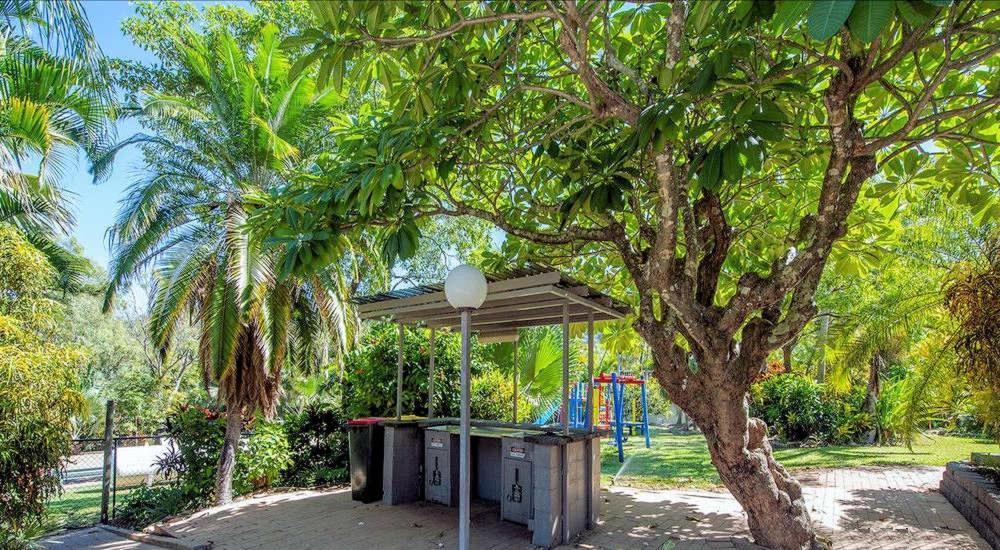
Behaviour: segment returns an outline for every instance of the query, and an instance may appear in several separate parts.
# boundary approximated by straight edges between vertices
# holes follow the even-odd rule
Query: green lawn
[[[101,493],[101,483],[93,483],[86,486],[65,491],[60,495],[48,502],[46,508],[47,515],[46,522],[50,524],[50,528],[71,527],[90,525],[98,522],[100,518]]]
[[[602,452],[602,477],[605,485],[619,485],[655,488],[678,487],[708,487],[720,485],[720,480],[710,461],[704,438],[700,435],[675,435],[653,429],[651,449],[645,449],[641,436],[631,436],[625,446],[626,464],[619,464],[614,446],[605,443]],[[869,465],[929,465],[942,466],[949,461],[968,458],[972,451],[997,452],[997,443],[988,440],[963,437],[936,436],[921,439],[911,451],[904,447],[836,446],[813,448],[796,448],[780,449],[775,452],[778,461],[789,468],[838,467]]]
[[[102,490],[99,482],[64,491],[61,495],[49,501],[46,506],[46,515],[45,522],[47,531],[63,528],[70,528],[87,526],[99,523]],[[120,488],[116,497],[119,509],[123,498],[134,488]]]

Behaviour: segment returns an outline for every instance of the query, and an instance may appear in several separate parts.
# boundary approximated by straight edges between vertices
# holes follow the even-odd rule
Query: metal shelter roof
[[[500,273],[484,274],[488,282],[487,296],[483,305],[472,313],[472,328],[483,337],[501,337],[515,333],[517,328],[562,324],[563,306],[568,305],[571,323],[586,321],[591,314],[595,320],[620,319],[631,310],[628,306],[567,276],[552,268],[538,265],[532,265],[526,268],[513,269]],[[434,328],[450,328],[460,326],[460,315],[446,300],[443,283],[397,290],[353,299],[362,319],[385,319],[406,324],[423,323]]]

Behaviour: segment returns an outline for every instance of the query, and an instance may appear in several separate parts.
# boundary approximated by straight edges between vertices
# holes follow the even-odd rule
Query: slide
[[[539,417],[533,424],[540,425],[544,425],[549,424],[552,418],[559,409],[560,405],[560,400],[556,399],[551,404]]]

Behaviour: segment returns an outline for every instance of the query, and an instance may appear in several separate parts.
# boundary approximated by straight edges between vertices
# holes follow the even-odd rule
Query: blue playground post
[[[579,420],[579,416],[580,394],[578,385],[574,385],[571,389],[571,393],[569,405],[569,425],[574,428],[578,426]]]
[[[651,448],[648,419],[647,394],[647,387],[644,374],[642,377],[643,383],[640,385],[641,391],[642,426],[645,439],[645,444],[646,448]]]
[[[624,462],[624,456],[623,443],[624,437],[623,431],[624,423],[624,403],[623,394],[624,384],[619,384],[617,373],[611,373],[611,387],[615,420],[615,440],[617,448],[619,462]]]

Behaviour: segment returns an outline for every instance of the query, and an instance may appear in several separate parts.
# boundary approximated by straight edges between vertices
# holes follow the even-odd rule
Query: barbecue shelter
[[[551,268],[535,265],[526,268],[485,275],[470,266],[460,266],[451,271],[446,283],[397,290],[354,299],[362,319],[390,321],[399,325],[395,419],[383,419],[382,503],[393,505],[425,500],[459,508],[459,548],[469,548],[471,497],[500,504],[501,519],[527,525],[533,544],[549,547],[564,543],[594,525],[599,513],[600,467],[600,439],[605,433],[594,428],[590,413],[583,428],[572,428],[568,422],[570,375],[569,368],[570,324],[586,323],[588,344],[587,380],[593,380],[594,321],[624,318],[629,307]],[[480,420],[469,418],[469,335],[476,332],[480,342],[513,341],[516,363],[518,329],[546,325],[562,325],[562,381],[559,423],[539,425],[517,421],[518,382],[515,368],[512,421]],[[437,418],[433,409],[435,332],[460,328],[462,335],[461,380],[462,393],[460,418]],[[406,324],[428,328],[430,332],[428,399],[428,417],[417,417],[402,410],[403,348]],[[592,403],[592,384],[588,384],[588,403]]]

